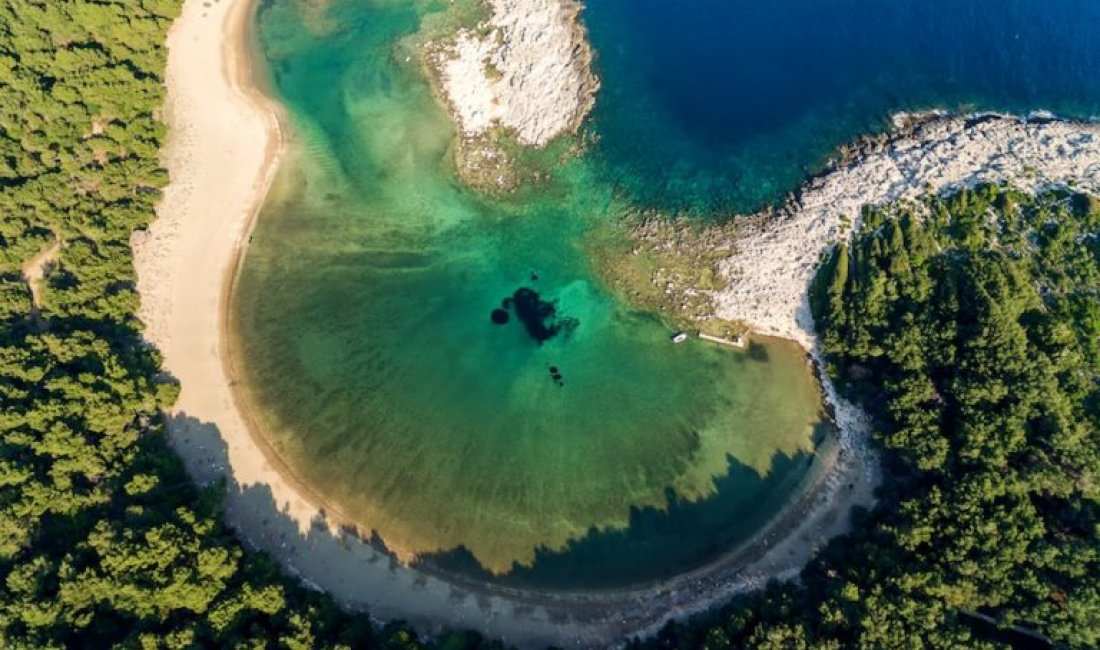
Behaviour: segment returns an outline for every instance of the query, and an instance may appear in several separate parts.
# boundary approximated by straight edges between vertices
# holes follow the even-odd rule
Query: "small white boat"
[[[683,342],[688,339],[688,334],[684,332],[676,332],[671,338],[672,342],[678,344]]]

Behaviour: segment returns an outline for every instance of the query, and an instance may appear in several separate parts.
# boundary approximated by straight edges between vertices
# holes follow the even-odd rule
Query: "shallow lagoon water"
[[[465,190],[449,169],[453,130],[413,59],[406,61],[395,41],[416,27],[414,6],[335,3],[317,33],[293,25],[300,17],[295,4],[275,2],[261,12],[261,33],[278,91],[290,109],[298,139],[253,238],[237,293],[238,348],[262,428],[289,467],[346,517],[371,529],[399,555],[466,552],[488,571],[500,573],[562,550],[574,539],[604,545],[602,537],[673,505],[716,496],[715,480],[732,475],[720,503],[734,518],[721,536],[748,535],[767,511],[756,506],[792,491],[807,465],[821,406],[817,388],[801,350],[776,341],[742,353],[698,342],[674,346],[660,318],[633,310],[602,287],[586,259],[585,236],[608,215],[609,191],[592,184],[582,163],[564,165],[559,180],[495,202]],[[542,326],[562,325],[552,337],[533,336],[520,317],[517,290],[534,291],[557,312]],[[631,582],[665,573],[660,566],[634,566],[607,579]],[[715,548],[705,548],[701,558],[664,558],[671,567],[714,556]],[[490,315],[508,300],[508,323],[497,324]]]
[[[452,126],[422,77],[411,37],[425,16],[439,17],[447,3],[269,0],[260,7],[260,38],[276,94],[288,107],[296,140],[249,247],[234,303],[236,349],[263,434],[294,474],[346,517],[372,530],[400,556],[416,555],[440,570],[525,585],[566,588],[636,584],[693,568],[746,539],[785,503],[806,476],[821,427],[818,389],[799,349],[769,340],[744,353],[694,342],[675,347],[659,317],[635,311],[602,287],[587,258],[587,239],[633,203],[714,208],[772,200],[791,188],[837,144],[883,120],[891,109],[940,106],[937,92],[897,102],[837,103],[812,92],[773,95],[771,104],[752,108],[774,122],[741,122],[736,110],[691,114],[692,103],[673,101],[726,83],[719,65],[685,78],[697,88],[646,82],[664,64],[658,55],[631,70],[615,57],[644,45],[660,12],[659,3],[593,2],[586,13],[604,83],[590,127],[602,138],[587,156],[554,166],[555,178],[496,201],[464,190],[451,169]],[[538,292],[569,325],[540,343],[502,301],[524,287]],[[667,43],[714,41],[715,56],[728,54],[727,35],[702,32],[690,21],[668,20]],[[510,311],[509,323],[494,324],[494,309]],[[756,17],[770,25],[784,16],[765,13]],[[701,1],[695,11],[728,11]]]

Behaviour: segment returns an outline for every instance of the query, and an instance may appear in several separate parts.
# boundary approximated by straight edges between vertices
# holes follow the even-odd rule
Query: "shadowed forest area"
[[[886,480],[879,504],[847,538],[834,541],[803,573],[803,586],[776,586],[703,624],[669,627],[647,647],[864,648],[915,647],[1096,647],[1100,640],[1100,485],[1100,203],[1094,197],[1057,190],[1032,198],[1008,188],[987,186],[921,202],[864,209],[862,233],[830,253],[819,271],[810,297],[829,373],[848,396],[864,404],[876,421],[876,442],[884,451]]]
[[[157,114],[164,98],[165,37],[180,4],[176,0],[38,2],[29,0],[0,1],[0,267],[0,582],[0,645],[6,648],[119,647],[421,648],[404,625],[373,628],[365,616],[347,615],[330,600],[281,575],[267,556],[246,552],[219,520],[223,486],[196,490],[165,441],[162,410],[173,402],[178,387],[160,375],[160,357],[142,340],[130,245],[131,234],[151,222],[160,190],[168,180],[157,159],[166,131]],[[483,644],[476,634],[456,634],[440,639],[436,647],[473,648]],[[23,265],[57,245],[37,273]]]

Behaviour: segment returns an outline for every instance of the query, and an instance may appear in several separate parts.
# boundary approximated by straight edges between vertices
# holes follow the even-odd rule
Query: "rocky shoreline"
[[[594,258],[612,289],[644,308],[661,312],[678,324],[726,332],[743,329],[793,340],[806,349],[816,370],[823,367],[808,299],[810,285],[825,251],[859,231],[862,207],[916,199],[928,193],[944,193],[984,183],[1008,183],[1031,193],[1058,186],[1100,192],[1100,124],[1063,121],[1041,112],[1024,118],[985,112],[960,116],[930,112],[895,115],[891,132],[868,136],[841,147],[833,161],[780,204],[749,215],[731,215],[719,224],[702,227],[689,221],[641,210],[625,223],[629,230],[625,250],[596,250]],[[516,0],[488,0],[493,16],[475,31],[460,30],[454,41],[430,54],[432,71],[460,131],[457,157],[460,176],[476,189],[511,190],[523,181],[499,134],[511,134],[520,146],[539,148],[558,135],[575,130],[589,109],[597,85],[589,70],[591,52],[571,0],[538,0],[538,10],[527,16]],[[760,585],[767,578],[791,579],[826,540],[845,531],[851,505],[872,506],[880,469],[868,443],[873,425],[861,409],[842,398],[829,378],[818,372],[827,405],[839,430],[834,457],[815,484],[791,507],[803,520],[773,522],[758,541],[765,556],[731,570],[746,559],[732,557],[669,583],[662,594],[638,599],[662,610],[655,618],[682,618]],[[502,88],[514,89],[538,77],[529,62],[550,52],[560,65],[572,65],[572,86],[587,88],[564,101],[559,93],[493,93]],[[546,19],[546,5],[560,6],[556,25],[573,24],[569,31],[549,31],[534,40],[523,30]],[[619,631],[654,632],[643,620],[623,612]],[[528,60],[527,68],[499,67],[500,62]],[[606,595],[598,599],[605,608],[615,601]],[[601,258],[602,253],[618,259],[615,263]]]
[[[1064,121],[1042,112],[1026,117],[987,113],[954,116],[938,112],[895,115],[893,131],[863,138],[840,148],[837,156],[822,172],[809,179],[778,207],[769,207],[750,215],[732,215],[716,225],[693,229],[689,220],[647,214],[631,231],[636,254],[649,255],[657,271],[652,276],[626,279],[627,287],[657,287],[658,306],[678,323],[705,331],[735,323],[755,333],[791,339],[807,350],[816,368],[824,367],[809,306],[809,288],[824,253],[859,231],[862,207],[917,199],[929,193],[942,194],[986,183],[1010,184],[1031,194],[1058,186],[1100,194],[1100,123]],[[842,398],[828,377],[818,372],[825,398],[840,432],[839,443],[845,453],[866,459],[871,453],[867,444],[872,425],[860,409]],[[695,245],[706,247],[692,255],[682,249]],[[874,462],[860,463],[873,469]]]
[[[869,137],[843,149],[839,159],[789,197],[783,207],[747,217],[733,217],[730,222],[746,224],[733,243],[734,253],[718,264],[718,272],[726,282],[724,288],[711,292],[717,317],[741,321],[756,331],[795,340],[808,349],[813,349],[813,322],[808,303],[808,288],[824,251],[858,231],[862,206],[912,200],[928,193],[944,193],[985,183],[1006,183],[1031,193],[1054,187],[1069,187],[1092,192],[1100,191],[1100,124],[1059,120],[1045,114],[1022,117],[989,113],[954,116],[930,113],[920,115],[900,114],[894,118],[895,131],[879,137]]]
[[[487,192],[512,190],[524,180],[518,168],[515,152],[524,148],[542,149],[560,137],[575,134],[592,107],[600,83],[592,71],[592,49],[579,16],[583,6],[574,0],[483,0],[489,17],[430,43],[424,56],[429,75],[458,125],[459,135],[456,151],[457,173],[470,185]]]
[[[264,455],[234,397],[234,382],[225,359],[225,296],[251,223],[286,146],[277,106],[255,89],[247,54],[252,1],[208,5],[189,0],[169,39],[167,116],[173,134],[164,159],[173,176],[153,226],[138,244],[136,259],[147,335],[165,354],[166,365],[183,383],[182,397],[168,417],[170,439],[196,481],[205,486],[227,481],[226,518],[249,547],[267,550],[285,570],[351,608],[368,607],[379,620],[405,618],[427,633],[449,628],[474,628],[525,647],[597,647],[656,630],[669,618],[685,618],[776,579],[793,579],[822,543],[846,530],[850,505],[868,503],[877,473],[873,456],[858,444],[867,423],[829,392],[842,433],[838,447],[820,455],[821,469],[790,508],[748,545],[707,566],[652,587],[610,592],[549,594],[452,583],[404,565],[343,529]],[[984,181],[1010,181],[1030,190],[1073,182],[1085,190],[1100,188],[1100,128],[1094,125],[980,115],[961,118],[930,116],[905,119],[894,135],[871,139],[854,148],[778,210],[738,219],[739,227],[708,233],[705,245],[727,245],[714,260],[723,281],[705,290],[723,315],[750,323],[757,331],[784,334],[812,348],[812,324],[798,312],[820,253],[859,224],[844,225],[844,217],[857,218],[862,204],[885,202]],[[500,0],[518,12],[520,0]],[[588,108],[574,115],[573,129]],[[684,239],[685,252],[698,241]],[[655,246],[665,235],[654,230]]]

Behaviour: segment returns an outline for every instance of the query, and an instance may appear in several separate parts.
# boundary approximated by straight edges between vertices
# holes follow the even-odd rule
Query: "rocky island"
[[[592,51],[579,18],[582,6],[575,0],[487,0],[489,18],[433,43],[427,50],[428,65],[459,125],[460,135],[456,156],[459,172],[470,184],[487,189],[504,190],[515,187],[519,180],[508,144],[513,140],[522,146],[542,148],[558,137],[574,134],[592,107],[599,84],[591,69]]]

